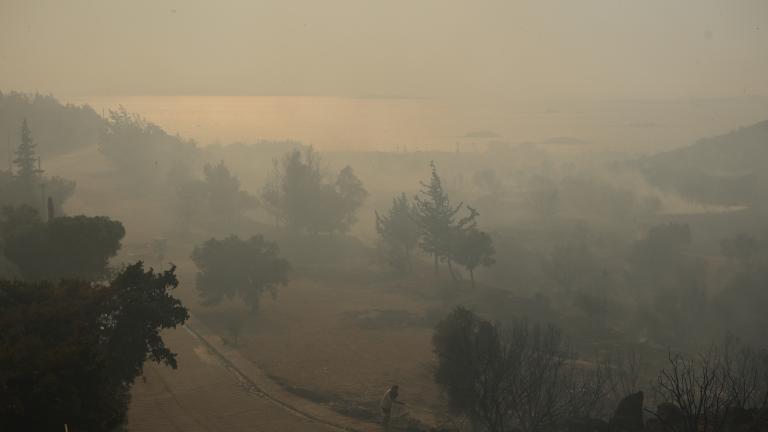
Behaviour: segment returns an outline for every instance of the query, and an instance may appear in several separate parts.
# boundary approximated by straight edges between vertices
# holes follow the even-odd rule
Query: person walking
[[[380,404],[381,409],[383,418],[381,423],[386,427],[384,428],[388,427],[391,416],[392,408],[393,404],[404,405],[404,402],[397,400],[399,393],[399,386],[395,384],[388,388],[383,397]]]

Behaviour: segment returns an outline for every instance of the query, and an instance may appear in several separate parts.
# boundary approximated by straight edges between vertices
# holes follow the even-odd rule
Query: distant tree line
[[[104,122],[102,118],[94,109],[87,105],[63,104],[51,95],[29,94],[14,92],[0,92],[0,127],[0,142],[5,152],[6,140],[11,136],[14,148],[18,134],[19,126],[25,118],[34,129],[34,135],[38,141],[46,144],[39,149],[39,154],[45,158],[68,153],[95,145],[98,141]]]
[[[157,125],[135,114],[130,113],[122,106],[115,110],[110,110],[100,134],[98,145],[99,150],[109,161],[118,174],[117,178],[124,181],[130,181],[130,189],[136,193],[145,194],[150,191],[161,190],[178,185],[191,177],[190,170],[198,156],[196,144],[190,140],[185,140],[178,136],[170,135]]]

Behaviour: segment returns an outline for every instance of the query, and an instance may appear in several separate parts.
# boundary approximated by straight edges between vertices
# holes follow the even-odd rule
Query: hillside
[[[768,120],[759,123],[732,131],[723,135],[702,139],[690,146],[662,153],[636,161],[635,165],[650,182],[663,189],[675,191],[690,199],[704,203],[717,205],[762,206],[767,202],[763,189],[768,183],[768,141]]]
[[[18,144],[21,122],[26,118],[33,133],[34,142],[38,145],[36,151],[43,157],[44,161],[51,157],[68,153],[75,150],[96,145],[105,123],[103,119],[88,105],[79,106],[70,104],[63,104],[52,96],[12,92],[6,93],[0,92],[0,135],[4,145],[10,145],[15,148]]]

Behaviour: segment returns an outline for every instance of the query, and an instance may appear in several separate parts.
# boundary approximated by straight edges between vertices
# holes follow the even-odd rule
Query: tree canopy
[[[190,180],[179,185],[176,190],[177,202],[177,210],[182,224],[186,229],[196,222],[215,229],[220,228],[229,229],[243,217],[244,212],[258,207],[258,199],[242,189],[240,180],[222,161],[215,165],[208,164],[204,165],[204,176],[202,180]]]
[[[196,277],[196,287],[204,305],[215,305],[225,298],[230,299],[238,296],[254,313],[258,308],[261,296],[265,293],[276,295],[277,286],[287,284],[290,267],[289,262],[279,256],[279,249],[276,243],[265,240],[260,234],[247,240],[243,240],[234,235],[220,240],[212,238],[193,250],[191,258],[199,270]]]
[[[488,266],[494,263],[493,257],[495,253],[490,236],[478,230],[476,220],[479,213],[472,207],[466,206],[468,213],[459,219],[458,215],[464,206],[462,202],[454,206],[443,187],[442,182],[433,161],[431,165],[431,177],[429,183],[422,182],[422,189],[420,195],[415,196],[416,214],[416,220],[421,230],[420,239],[420,245],[422,250],[433,257],[435,274],[438,270],[438,262],[446,262],[452,277],[456,278],[452,265],[453,261],[463,265],[469,272],[474,287],[474,271],[479,265]]]
[[[126,231],[121,223],[102,216],[91,217],[85,216],[57,217],[47,222],[42,222],[33,208],[23,206],[16,208],[5,208],[0,223],[2,229],[4,253],[6,257],[18,267],[24,277],[31,280],[54,279],[65,277],[96,279],[103,276],[107,269],[109,259],[116,255]]]
[[[532,325],[524,321],[515,321],[511,327],[505,327],[482,319],[468,309],[457,307],[436,326],[433,338],[433,346],[438,362],[434,380],[446,391],[451,411],[468,417],[483,430],[500,432],[518,429],[527,432],[549,431],[567,419],[590,418],[606,394],[607,386],[604,369],[600,367],[589,370],[577,367],[558,329],[552,326]]]
[[[164,345],[160,330],[183,324],[188,317],[187,309],[170,293],[178,284],[174,269],[156,273],[139,262],[127,267],[109,284],[94,284],[84,280],[70,279],[56,283],[48,281],[34,282],[0,280],[0,430],[62,430],[65,423],[73,430],[111,430],[123,422],[127,411],[130,387],[147,359],[176,368],[175,355]]]
[[[273,171],[262,192],[262,197],[267,209],[275,218],[278,223],[283,223],[290,229],[296,232],[317,233],[346,232],[356,221],[355,213],[367,197],[368,193],[352,168],[348,166],[341,169],[334,180],[330,180],[323,174],[320,164],[320,156],[309,146],[303,150],[296,149],[288,153],[279,161],[275,161]]]
[[[99,138],[98,148],[104,156],[108,158],[114,168],[121,173],[120,178],[129,179],[132,185],[138,184],[146,187],[137,189],[144,193],[148,191],[147,187],[154,188],[168,184],[177,185],[179,181],[184,180],[186,169],[197,156],[195,143],[167,133],[162,128],[138,115],[130,113],[122,106],[115,110],[110,110]]]
[[[36,148],[37,153],[45,159],[57,155],[69,153],[75,150],[96,145],[99,133],[105,122],[94,109],[87,105],[79,105],[67,103],[62,103],[51,95],[31,94],[10,91],[12,92],[0,92],[0,110],[3,114],[0,118],[0,137],[4,138],[10,135],[16,136],[23,120],[27,119],[28,123],[34,127],[33,135],[36,141],[46,144]]]
[[[470,279],[473,287],[475,286],[475,281],[474,272],[477,267],[482,266],[487,267],[493,265],[495,261],[494,257],[495,251],[491,237],[486,233],[479,230],[475,227],[458,231],[454,245],[453,258],[456,262],[466,268],[470,275]]]
[[[376,229],[381,241],[381,247],[387,261],[396,271],[408,271],[411,267],[412,256],[418,244],[420,232],[419,227],[416,221],[417,216],[416,207],[411,203],[404,193],[393,198],[391,208],[383,215],[375,211],[376,223]]]
[[[420,245],[422,250],[433,257],[435,272],[437,272],[439,261],[449,261],[451,257],[452,238],[457,227],[456,216],[463,206],[463,202],[454,206],[451,202],[446,191],[444,190],[441,179],[437,172],[434,162],[431,162],[431,177],[429,183],[422,182],[422,189],[420,194],[415,197],[417,213],[417,220],[421,229]]]

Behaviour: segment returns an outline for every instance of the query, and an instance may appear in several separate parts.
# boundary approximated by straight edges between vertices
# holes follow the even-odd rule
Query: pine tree
[[[387,260],[392,267],[401,271],[409,271],[411,267],[411,258],[419,240],[419,226],[416,221],[417,211],[414,204],[410,202],[404,192],[393,199],[392,206],[386,214],[381,215],[376,211],[376,230],[380,237]]]
[[[17,171],[16,175],[25,185],[29,186],[33,185],[38,181],[42,171],[39,167],[39,161],[36,155],[35,149],[36,145],[33,141],[31,133],[26,118],[22,121],[21,132],[21,142],[15,152],[16,158],[13,162],[17,167]]]
[[[463,202],[453,207],[447,194],[443,188],[441,179],[438,174],[435,164],[431,162],[431,178],[429,183],[422,182],[421,196],[415,196],[417,212],[417,221],[421,229],[421,240],[420,245],[422,249],[433,257],[435,273],[438,273],[438,264],[442,261],[447,263],[452,275],[455,279],[451,263],[453,243],[457,232],[473,226],[477,212],[469,207],[470,214],[457,222],[456,216],[463,206]]]

